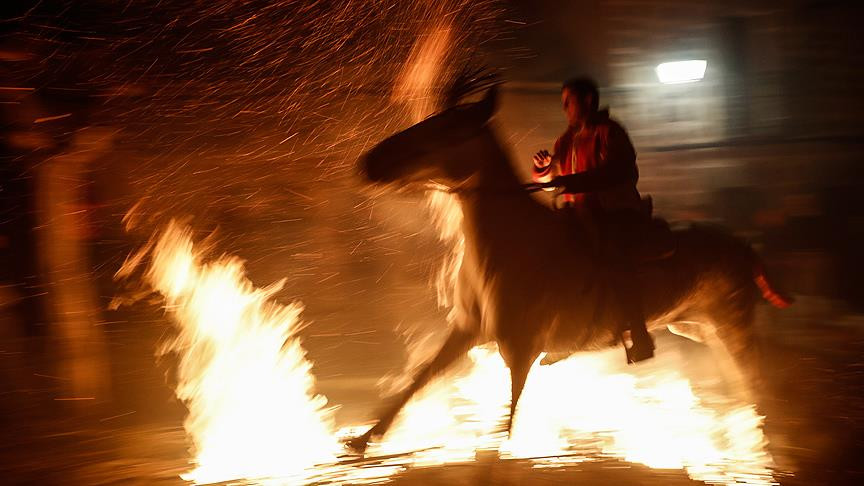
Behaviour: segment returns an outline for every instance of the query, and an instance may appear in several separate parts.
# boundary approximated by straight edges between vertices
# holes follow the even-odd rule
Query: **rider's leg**
[[[621,311],[620,330],[623,339],[623,333],[629,329],[633,345],[629,348],[625,347],[628,363],[634,363],[653,357],[655,348],[653,340],[647,331],[639,283],[636,276],[636,258],[633,254],[632,242],[640,240],[640,222],[638,214],[627,212],[607,215],[605,227],[606,231],[605,259],[613,277],[612,281]]]
[[[634,363],[648,359],[654,356],[655,346],[653,340],[647,330],[640,290],[632,272],[628,275],[622,275],[618,280],[619,286],[618,290],[623,306],[624,326],[630,330],[630,336],[633,344],[630,348],[626,348],[627,363]]]

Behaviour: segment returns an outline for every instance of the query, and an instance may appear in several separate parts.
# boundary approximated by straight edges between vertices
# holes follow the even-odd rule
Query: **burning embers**
[[[190,408],[185,426],[193,448],[195,468],[183,477],[197,484],[243,478],[279,483],[330,481],[358,483],[383,480],[407,467],[473,461],[479,451],[497,450],[500,458],[528,458],[538,466],[572,466],[591,459],[614,457],[659,468],[684,468],[693,479],[723,484],[773,484],[760,418],[751,406],[709,407],[692,389],[689,382],[673,370],[644,377],[614,371],[615,353],[585,354],[548,366],[534,365],[521,401],[511,440],[498,431],[508,413],[509,375],[495,349],[481,346],[469,352],[470,364],[461,372],[434,383],[405,409],[384,441],[369,448],[369,456],[394,455],[376,467],[361,467],[340,461],[341,439],[363,427],[336,428],[325,398],[315,393],[311,366],[297,337],[301,306],[279,304],[272,298],[283,283],[257,289],[245,276],[242,261],[231,256],[205,261],[186,230],[172,223],[155,238],[146,279],[165,299],[167,312],[177,324],[178,334],[163,350],[176,352],[180,359],[176,394]]]

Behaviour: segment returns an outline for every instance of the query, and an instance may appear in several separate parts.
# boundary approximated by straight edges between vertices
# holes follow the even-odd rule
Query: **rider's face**
[[[564,89],[562,92],[562,107],[565,114],[570,125],[573,126],[581,124],[587,115],[586,101],[568,89]]]

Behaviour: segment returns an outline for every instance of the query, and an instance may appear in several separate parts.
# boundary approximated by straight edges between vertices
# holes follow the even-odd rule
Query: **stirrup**
[[[646,332],[639,340],[634,337],[631,330],[631,339],[633,343],[631,347],[627,347],[622,336],[622,342],[625,348],[628,364],[634,364],[654,357],[654,351],[656,347],[650,334]]]
[[[639,362],[647,360],[654,357],[654,346],[652,343],[648,347],[635,344],[629,348],[625,348],[628,364],[635,364]]]

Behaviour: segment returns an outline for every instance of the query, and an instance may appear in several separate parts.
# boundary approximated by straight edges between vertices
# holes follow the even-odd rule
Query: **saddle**
[[[677,246],[675,238],[669,224],[665,219],[653,216],[653,199],[649,196],[642,199],[642,206],[641,211],[643,218],[642,236],[636,244],[632,246],[633,258],[638,263],[646,263],[668,259],[676,253]]]
[[[639,264],[667,259],[675,254],[677,246],[675,236],[666,220],[653,216],[653,201],[650,196],[642,199],[638,210],[629,212],[622,218],[620,213],[608,219],[606,215],[585,211],[573,206],[565,206],[565,217],[571,219],[574,228],[581,228],[589,237],[589,249],[599,261],[617,258],[623,251],[633,263]]]

